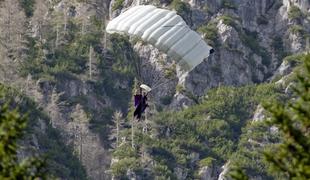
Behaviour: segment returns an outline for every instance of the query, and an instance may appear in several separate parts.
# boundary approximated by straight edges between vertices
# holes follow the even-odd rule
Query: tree
[[[297,82],[293,90],[296,96],[289,103],[285,104],[276,103],[267,105],[265,108],[271,113],[272,117],[269,123],[276,126],[278,128],[279,132],[283,134],[283,142],[275,146],[270,152],[266,152],[265,154],[267,161],[271,163],[275,172],[282,172],[291,179],[297,179],[299,180],[310,179],[310,108],[310,54],[306,54],[304,58],[302,68],[297,77]]]
[[[17,146],[18,148],[17,140],[21,138],[24,133],[25,127],[26,129],[27,120],[25,117],[21,117],[16,110],[11,112],[8,107],[5,105],[0,107],[0,167],[0,179],[24,179],[45,178],[44,167],[44,162],[37,158],[27,158],[20,161],[17,156]]]
[[[113,115],[113,117],[112,117],[116,127],[116,149],[119,145],[119,140],[120,134],[119,136],[120,132],[120,127],[122,124],[122,119],[123,115],[121,111],[115,111]]]
[[[24,40],[23,37],[26,31],[25,27],[28,27],[26,26],[25,15],[23,11],[22,11],[18,0],[4,0],[0,5],[0,52],[4,52],[5,55],[11,59],[15,59],[21,57],[23,48],[22,44]]]

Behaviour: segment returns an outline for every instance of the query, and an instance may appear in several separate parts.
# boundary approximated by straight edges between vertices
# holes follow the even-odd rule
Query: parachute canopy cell
[[[149,86],[145,84],[141,84],[140,87],[141,88],[145,90],[146,92],[150,92],[152,90]]]
[[[162,9],[149,5],[141,5],[139,6],[135,6],[122,13],[117,17],[108,23],[106,30],[109,33],[115,33],[126,34],[130,36],[136,36],[146,42],[151,44],[168,55],[178,62],[182,69],[191,70],[199,64],[206,58],[209,56],[210,52],[214,51],[203,39],[200,35],[188,27],[183,19],[173,11]]]

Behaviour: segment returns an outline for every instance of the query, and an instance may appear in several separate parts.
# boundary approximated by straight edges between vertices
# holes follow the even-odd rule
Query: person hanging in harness
[[[143,113],[148,106],[149,106],[147,102],[148,98],[147,99],[148,92],[143,92],[142,94],[142,89],[143,85],[141,88],[141,85],[139,89],[134,96],[134,104],[135,106],[134,117],[138,119],[139,120],[140,120]]]

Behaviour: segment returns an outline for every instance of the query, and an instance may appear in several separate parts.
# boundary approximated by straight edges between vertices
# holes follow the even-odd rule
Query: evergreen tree
[[[276,126],[283,137],[283,142],[277,145],[265,154],[267,161],[271,163],[274,168],[273,171],[283,173],[291,179],[297,179],[299,180],[310,179],[310,108],[310,53],[304,57],[304,58],[301,70],[297,76],[297,83],[293,89],[296,96],[289,103],[285,104],[276,103],[270,105],[266,105],[266,109],[271,113],[272,117],[269,123]]]
[[[16,110],[11,112],[6,104],[5,106],[0,106],[0,179],[24,179],[45,178],[44,167],[44,162],[36,158],[27,158],[20,161],[17,156],[17,151],[18,145],[17,140],[21,138],[24,133],[25,127],[26,129],[27,120],[25,117],[21,117]]]

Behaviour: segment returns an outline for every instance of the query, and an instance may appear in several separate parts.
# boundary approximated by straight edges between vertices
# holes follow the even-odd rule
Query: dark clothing
[[[136,108],[134,112],[134,117],[137,117],[139,120],[141,117],[143,112],[145,111],[146,107],[148,107],[148,106],[147,102],[146,104],[147,98],[146,94],[145,96],[139,95],[135,95],[135,106]]]
[[[134,106],[137,107],[140,103],[142,100],[142,95],[135,95],[134,98]]]

